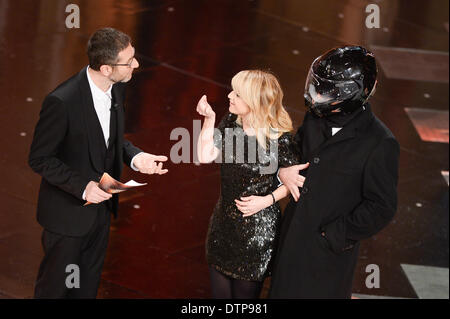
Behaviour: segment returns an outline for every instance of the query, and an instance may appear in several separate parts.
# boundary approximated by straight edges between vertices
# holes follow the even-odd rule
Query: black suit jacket
[[[82,206],[85,202],[81,197],[89,181],[98,181],[105,170],[105,144],[102,130],[95,110],[87,76],[87,67],[60,85],[45,98],[35,130],[29,157],[29,166],[42,177],[39,193],[37,212],[37,220],[45,229],[57,233],[70,236],[81,236],[87,233],[96,218],[98,205]],[[124,111],[125,83],[118,83],[113,85],[112,92],[113,99],[112,104],[116,108],[111,112],[117,112],[117,128],[116,149],[114,162],[113,177],[119,180],[123,162],[130,166],[131,158],[142,151],[124,139]],[[118,196],[114,195],[112,201],[111,209],[116,215],[118,204]]]

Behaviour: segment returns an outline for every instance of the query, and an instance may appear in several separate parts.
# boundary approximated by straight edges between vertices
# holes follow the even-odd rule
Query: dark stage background
[[[200,119],[195,110],[198,99],[206,93],[220,118],[227,109],[231,78],[238,71],[251,68],[269,69],[278,75],[285,92],[285,104],[297,128],[305,113],[302,97],[304,82],[311,61],[329,48],[347,43],[360,44],[372,49],[379,61],[379,87],[372,103],[373,111],[396,134],[401,146],[398,213],[392,223],[378,235],[362,243],[353,288],[356,297],[448,298],[449,249],[448,236],[448,114],[449,106],[448,73],[448,0],[390,0],[376,1],[354,0],[253,0],[127,0],[114,1],[102,0],[0,0],[0,120],[2,149],[0,156],[0,298],[31,298],[42,252],[40,243],[41,229],[35,219],[39,178],[27,165],[27,155],[43,98],[60,83],[87,65],[86,44],[90,35],[98,28],[109,26],[122,30],[132,37],[140,67],[129,84],[126,112],[127,138],[150,153],[168,155],[176,141],[170,139],[170,133],[176,127],[187,128],[193,138],[193,119]],[[189,164],[168,163],[169,173],[162,176],[144,176],[126,168],[123,179],[150,183],[145,187],[121,195],[119,218],[112,223],[110,240],[99,294],[99,298],[209,298],[209,281],[204,252],[204,244],[208,222],[219,193],[219,172],[217,164],[199,166],[192,163],[192,147]],[[368,29],[365,24],[367,4],[378,4],[380,11],[380,28]],[[66,5],[76,3],[80,10],[80,28],[66,28]],[[369,263],[380,267],[380,288],[368,289],[365,284]]]

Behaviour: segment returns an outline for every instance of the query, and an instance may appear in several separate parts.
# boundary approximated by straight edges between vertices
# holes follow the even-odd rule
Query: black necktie
[[[110,148],[115,141],[117,133],[117,116],[118,104],[113,102],[112,100],[112,105],[110,111],[110,133],[108,141],[108,148]]]

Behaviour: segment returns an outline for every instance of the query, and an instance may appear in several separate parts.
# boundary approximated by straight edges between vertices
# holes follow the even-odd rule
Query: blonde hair
[[[283,133],[293,131],[292,120],[282,104],[283,92],[277,78],[271,73],[260,70],[245,70],[236,74],[232,79],[231,83],[233,89],[248,106],[250,108],[249,119],[249,124],[256,132],[256,137],[259,144],[265,149],[267,145],[268,139],[278,139]],[[242,119],[238,115],[237,123],[242,125]]]

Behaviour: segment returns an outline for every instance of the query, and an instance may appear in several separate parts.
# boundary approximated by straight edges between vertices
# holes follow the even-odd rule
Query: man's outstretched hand
[[[299,187],[303,187],[305,181],[305,177],[299,174],[299,171],[306,169],[309,165],[309,163],[305,163],[307,164],[296,165],[284,168],[280,168],[279,177],[281,181],[289,190],[293,197],[295,201],[299,201],[298,200],[300,196]]]
[[[165,156],[154,155],[146,153],[142,153],[135,156],[133,160],[133,164],[141,173],[148,174],[157,174],[162,175],[168,172],[168,169],[163,169],[163,163],[169,159]]]

